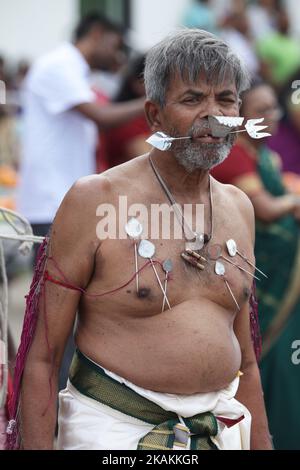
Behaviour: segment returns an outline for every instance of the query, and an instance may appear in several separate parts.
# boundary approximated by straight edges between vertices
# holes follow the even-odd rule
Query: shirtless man
[[[131,239],[99,239],[96,228],[98,223],[97,208],[104,203],[111,203],[116,209],[116,218],[125,216],[119,212],[119,196],[127,196],[128,205],[140,203],[150,210],[151,204],[165,204],[169,201],[150,164],[150,158],[178,204],[204,204],[205,214],[204,232],[213,234],[205,249],[219,245],[224,248],[226,240],[234,238],[240,249],[253,264],[254,223],[253,208],[245,194],[234,187],[221,184],[209,176],[209,169],[228,156],[233,137],[215,138],[209,135],[207,115],[239,116],[239,93],[247,86],[248,78],[238,59],[221,40],[203,31],[178,31],[153,48],[148,54],[145,73],[147,99],[145,108],[152,132],[162,131],[173,136],[192,136],[191,141],[178,141],[164,154],[157,149],[102,174],[81,179],[70,189],[57,214],[50,239],[50,255],[58,264],[69,284],[82,287],[84,293],[47,281],[45,298],[47,325],[41,308],[35,335],[28,357],[23,378],[22,397],[22,446],[26,449],[52,449],[56,417],[56,395],[52,393],[49,403],[49,377],[55,387],[65,343],[72,330],[78,310],[75,338],[79,351],[70,372],[70,383],[67,390],[61,392],[60,405],[58,447],[64,449],[100,449],[169,448],[166,443],[160,447],[151,446],[151,430],[159,424],[157,433],[164,429],[175,438],[173,448],[187,448],[198,435],[187,418],[198,415],[199,423],[207,411],[213,421],[217,416],[217,428],[200,435],[199,448],[205,448],[203,436],[212,448],[250,449],[271,449],[259,373],[250,334],[249,305],[252,277],[224,261],[227,285],[222,277],[215,274],[215,261],[209,258],[202,272],[181,259],[186,239],[151,240],[157,249],[153,259],[163,285],[165,274],[158,262],[171,258],[173,264],[172,277],[168,282],[167,297],[171,307],[162,311],[163,294],[150,264],[139,272],[139,290],[136,292],[134,246]],[[144,417],[130,408],[140,399],[153,417],[153,406],[172,415],[160,420],[166,421],[177,415],[183,426],[178,435],[178,429],[159,427],[161,421]],[[63,279],[49,258],[46,267],[53,279]],[[225,425],[220,416],[234,420],[231,427]],[[249,265],[240,259],[236,262],[249,271]],[[139,269],[148,261],[138,256]],[[226,285],[230,287],[239,306],[239,311]],[[114,291],[99,297],[91,295]],[[140,442],[146,434],[144,448]],[[239,380],[239,369],[243,374]]]

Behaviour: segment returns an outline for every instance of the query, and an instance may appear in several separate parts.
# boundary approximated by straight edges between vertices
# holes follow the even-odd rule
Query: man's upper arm
[[[241,350],[242,356],[242,360],[241,371],[246,370],[250,366],[257,363],[255,354],[254,347],[251,336],[250,319],[250,308],[249,303],[246,303],[236,316],[234,323],[234,331],[239,343]]]
[[[242,364],[241,368],[245,370],[248,366],[256,362],[254,348],[251,336],[250,313],[250,305],[248,301],[237,315],[234,324],[234,330],[242,351]],[[247,231],[245,231],[245,236],[247,232],[251,238],[251,243],[252,249],[254,252],[255,232],[255,221],[254,210],[251,202],[245,194],[238,190],[237,196],[239,196],[238,201],[239,206],[245,218],[245,223],[247,227]],[[249,266],[247,269],[251,269]]]
[[[46,268],[52,278],[83,288],[87,286],[93,271],[95,253],[100,243],[96,236],[96,212],[90,192],[89,183],[79,181],[70,190],[61,204],[54,221],[50,238]],[[54,360],[60,362],[66,341],[72,330],[81,293],[46,280],[39,303],[37,327],[34,340],[30,352],[35,360],[47,361]]]

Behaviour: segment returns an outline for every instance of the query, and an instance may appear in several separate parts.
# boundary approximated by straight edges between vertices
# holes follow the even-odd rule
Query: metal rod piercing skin
[[[240,307],[238,303],[228,282],[225,277],[226,270],[224,264],[218,261],[216,261],[215,266],[215,272],[218,276],[223,277],[223,279],[228,290],[234,302],[237,307],[239,311],[240,309]]]
[[[170,310],[171,308],[170,304],[163,287],[152,259],[155,253],[155,247],[153,243],[148,240],[141,240],[138,250],[139,255],[143,258],[151,260],[150,261],[151,265],[156,277],[158,283],[164,296],[165,298],[166,296],[166,302]]]
[[[134,242],[134,249],[135,261],[135,265],[136,281],[136,290],[138,293],[139,289],[139,274],[138,265],[137,248],[137,244],[138,243]]]
[[[244,117],[216,116],[208,116],[209,129],[213,137],[225,138],[227,135],[235,133],[247,132],[250,137],[254,139],[261,139],[270,136],[271,134],[261,131],[265,130],[268,126],[259,124],[263,123],[264,118],[250,119],[245,123],[245,129],[237,130],[231,130],[242,125],[244,121]],[[186,140],[194,138],[191,136],[171,137],[163,132],[157,132],[151,136],[145,141],[154,147],[162,151],[166,151],[171,148],[173,141]]]
[[[168,299],[166,295],[166,293],[159,277],[157,271],[153,262],[152,258],[149,258],[150,261],[157,280],[162,291],[167,304],[169,309],[171,309],[171,307]]]
[[[136,290],[137,294],[139,290],[139,273],[138,266],[137,245],[137,241],[140,237],[143,231],[143,227],[137,219],[133,218],[131,218],[125,226],[125,230],[128,236],[133,240],[134,240],[134,250],[135,268]]]
[[[265,274],[252,263],[250,262],[246,256],[237,249],[237,245],[235,241],[236,240],[231,239],[226,241],[226,245],[228,253],[231,257],[233,257],[237,254],[246,262],[253,268],[266,278],[268,278],[266,274]]]
[[[171,260],[169,259],[167,259],[163,264],[163,269],[165,272],[164,292],[164,294],[162,309],[162,313],[164,310],[167,297],[167,289],[169,277],[169,273],[171,272],[173,268],[173,264]]]
[[[226,285],[226,286],[230,293],[234,301],[236,306],[237,306],[238,310],[240,310],[240,307],[232,291],[228,282],[224,276],[224,281]]]
[[[268,278],[268,276],[264,273],[252,263],[243,255],[241,253],[237,251],[237,254],[242,257],[243,260],[244,258],[244,262],[245,261],[252,267],[256,270],[262,275],[266,278]]]
[[[261,280],[256,276],[242,267],[236,264],[227,258],[222,255],[219,257],[225,260],[225,261],[234,266],[240,270],[243,271],[252,277],[259,281]]]
[[[175,141],[179,140],[183,140],[192,139],[192,136],[185,136],[183,137],[170,137],[168,140],[172,142]]]
[[[165,308],[166,298],[167,289],[168,279],[168,273],[166,273],[164,284],[164,289],[165,295],[164,293],[162,308],[161,312],[164,312]]]

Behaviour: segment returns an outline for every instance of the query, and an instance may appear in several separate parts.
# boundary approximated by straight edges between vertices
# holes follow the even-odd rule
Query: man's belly
[[[233,332],[232,325],[233,321],[229,314],[219,306],[209,301],[193,301],[184,302],[168,311],[149,317],[133,318],[124,314],[119,316],[95,314],[84,312],[81,316],[76,336],[76,342],[79,349],[85,354],[100,365],[139,386],[151,390],[167,393],[190,394],[200,392],[210,392],[224,388],[234,379],[240,367],[241,355],[239,344]]]

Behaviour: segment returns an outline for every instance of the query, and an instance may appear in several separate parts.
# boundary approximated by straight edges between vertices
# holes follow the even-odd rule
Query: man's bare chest
[[[103,242],[96,259],[94,276],[87,292],[93,292],[97,291],[100,295],[94,299],[101,305],[105,304],[114,309],[136,312],[146,315],[153,315],[190,300],[208,301],[213,302],[231,312],[235,312],[248,301],[253,280],[253,268],[239,255],[231,256],[225,243],[230,239],[234,239],[239,250],[250,262],[254,263],[253,249],[249,229],[243,226],[241,218],[223,218],[219,212],[215,217],[213,238],[200,250],[196,250],[201,259],[193,258],[198,265],[194,266],[181,255],[185,253],[186,239],[166,239],[160,232],[157,238],[146,237],[153,247],[152,257],[141,256],[139,248],[142,238],[134,240],[129,237],[123,239],[107,240]]]

